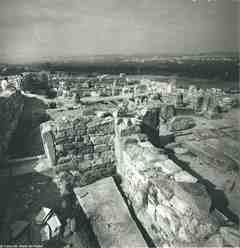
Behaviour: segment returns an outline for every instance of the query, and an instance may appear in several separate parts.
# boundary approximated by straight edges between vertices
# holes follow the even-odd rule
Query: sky
[[[131,54],[192,53],[222,51],[239,51],[239,28],[237,16],[240,9],[240,0],[234,0],[0,0],[0,59],[11,60],[36,61],[44,57],[55,58],[61,56],[73,56],[107,54]]]

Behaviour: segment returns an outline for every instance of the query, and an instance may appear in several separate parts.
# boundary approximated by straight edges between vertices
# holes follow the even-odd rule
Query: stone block
[[[190,243],[192,240],[192,235],[189,233],[187,231],[184,227],[180,227],[178,234],[178,238],[182,241],[184,241]]]
[[[115,160],[115,155],[113,151],[105,151],[100,153],[99,154],[99,158],[101,158],[104,164],[105,163],[110,162],[114,162]]]
[[[65,129],[61,130],[57,130],[57,132],[55,134],[55,139],[57,140],[63,138],[65,138],[67,136],[65,130]]]
[[[197,231],[196,229],[197,229],[199,225],[199,221],[196,218],[192,217],[194,218],[190,218],[185,216],[181,218],[181,222],[183,226],[188,229],[189,233],[193,235],[193,236],[195,235]]]
[[[205,222],[200,223],[197,227],[196,230],[195,234],[194,234],[197,239],[203,239],[209,237],[209,236],[217,231],[217,227],[210,222],[206,219]]]
[[[96,171],[94,171],[94,173],[91,171],[87,171],[83,173],[81,177],[80,184],[83,186],[89,184],[90,184],[96,181],[98,177],[96,174]]]
[[[102,158],[101,157],[100,158],[98,154],[97,157],[94,153],[93,155],[93,161],[92,161],[94,165],[103,164],[104,162]]]
[[[156,219],[156,207],[155,203],[151,202],[153,201],[148,201],[147,210],[146,210],[149,215],[154,219]]]
[[[104,136],[92,136],[90,137],[91,141],[94,145],[104,144],[113,145],[113,136],[111,135],[106,135]]]
[[[163,218],[168,220],[170,227],[171,231],[175,234],[177,233],[180,227],[180,220],[176,213],[175,214],[174,210],[169,207],[161,205],[158,205],[156,208],[156,213],[157,215],[161,215]]]
[[[91,153],[89,154],[84,154],[83,157],[84,160],[93,160],[93,154]]]
[[[57,164],[63,164],[68,162],[72,160],[72,156],[63,156],[59,158],[58,157]]]
[[[157,183],[157,188],[156,186],[157,194],[157,198],[159,202],[164,201],[168,201],[172,198],[174,194],[173,191],[171,184],[172,183],[168,180],[158,180]]]
[[[79,153],[78,153],[75,157],[77,161],[83,161],[83,154]]]
[[[56,145],[61,144],[65,141],[66,137],[65,135],[62,136],[57,138],[57,136],[55,136],[54,141]]]
[[[75,142],[74,146],[79,149],[83,149],[85,145],[83,142],[84,141],[77,141],[79,142]]]
[[[189,204],[187,203],[183,200],[179,198],[175,195],[171,198],[170,202],[171,206],[175,209],[178,214],[181,215],[181,214],[183,215],[187,214],[191,215],[191,210]]]
[[[83,136],[87,134],[87,129],[81,128],[83,129],[80,128],[76,130],[76,135],[81,136]]]
[[[160,161],[158,161],[154,163],[154,167],[156,167],[161,168],[161,169],[165,174],[170,175],[174,174],[182,170],[176,163],[169,159],[166,160],[158,162]]]
[[[91,134],[101,135],[113,133],[114,131],[113,119],[100,119],[102,118],[91,121],[87,125],[88,133]]]
[[[179,183],[176,183],[174,188],[174,192],[175,196],[176,196],[187,204],[189,208],[191,208],[192,212],[199,216],[201,218],[206,218],[208,217],[211,204],[211,200],[210,197],[207,192],[205,186],[202,185],[198,183],[188,183],[183,182]]]
[[[135,126],[127,127],[123,129],[120,129],[120,136],[122,137],[129,136],[133,134],[139,134],[141,133],[141,129],[140,126],[136,125]]]
[[[87,145],[83,146],[81,150],[78,151],[81,152],[83,154],[88,154],[93,153],[95,148],[91,145]]]
[[[139,151],[144,158],[146,162],[155,161],[160,161],[168,159],[166,158],[168,157],[163,154],[160,154],[159,150],[154,147],[150,142],[144,142],[139,144],[141,144]]]
[[[82,172],[89,170],[92,168],[92,163],[88,161],[82,161],[84,162],[80,162],[78,165],[79,170]]]
[[[108,151],[111,149],[110,146],[109,146],[106,144],[103,144],[99,145],[95,145],[94,148],[94,152],[98,153]]]
[[[136,209],[138,210],[142,208],[142,207],[146,205],[146,201],[145,192],[141,190],[136,190],[135,195],[134,193],[133,203]]]
[[[174,174],[174,180],[178,182],[194,183],[196,183],[198,179],[194,177],[187,172],[182,170],[183,171],[178,172]]]
[[[62,151],[64,151],[64,147],[63,144],[59,144],[55,146],[56,151],[64,152]]]
[[[73,143],[64,143],[63,146],[64,151],[68,151],[69,150],[74,149],[74,147],[75,147]]]
[[[188,153],[188,149],[179,147],[174,147],[176,148],[173,148],[174,153],[180,155],[182,155]]]
[[[84,139],[82,135],[81,137],[79,134],[76,134],[75,138],[74,136],[74,141],[75,143],[82,142],[84,143]]]

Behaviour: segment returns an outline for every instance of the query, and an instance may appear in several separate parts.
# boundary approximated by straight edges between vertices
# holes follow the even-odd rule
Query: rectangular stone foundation
[[[112,178],[110,177],[98,181],[93,184],[80,188],[75,188],[74,191],[76,195],[78,200],[87,216],[88,220],[89,219],[99,243],[102,248],[119,247],[117,248],[138,247],[148,247],[144,240],[137,226],[133,220],[130,215],[127,207]]]

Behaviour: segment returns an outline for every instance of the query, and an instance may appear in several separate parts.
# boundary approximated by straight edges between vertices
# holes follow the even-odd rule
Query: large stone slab
[[[99,243],[102,248],[115,247],[147,247],[142,235],[130,215],[127,207],[112,178],[110,177],[97,181],[96,183],[86,186],[82,188],[75,188],[74,191],[81,206],[89,219]]]

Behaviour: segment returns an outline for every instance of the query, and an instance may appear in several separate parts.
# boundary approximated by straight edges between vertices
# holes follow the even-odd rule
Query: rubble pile
[[[115,169],[114,144],[113,140],[114,130],[113,117],[100,118],[91,116],[73,115],[74,116],[53,121],[50,122],[53,137],[56,159],[56,172],[69,170],[74,171],[78,185],[85,185],[103,177],[108,176],[113,174]]]
[[[21,94],[22,93],[17,92],[13,91],[15,92],[7,92],[4,94],[0,94],[0,114],[1,118],[0,125],[0,164],[2,164],[7,152],[9,143],[11,139],[13,134],[17,127],[19,119],[23,110],[24,102],[23,98]]]

